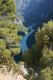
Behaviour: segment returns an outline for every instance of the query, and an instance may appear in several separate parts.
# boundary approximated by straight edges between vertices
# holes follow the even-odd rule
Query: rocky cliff
[[[18,11],[20,15],[21,12],[21,14],[24,18],[24,22],[27,26],[32,24],[35,23],[36,25],[37,26],[38,26],[44,22],[49,21],[47,20],[53,19],[53,15],[52,17],[53,13],[53,7],[52,9],[53,5],[53,0],[16,0],[17,8],[17,13]]]

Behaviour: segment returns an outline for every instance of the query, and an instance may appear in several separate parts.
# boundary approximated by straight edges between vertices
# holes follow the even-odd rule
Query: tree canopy
[[[19,55],[21,51],[20,41],[22,38],[22,36],[20,35],[18,35],[18,31],[23,31],[24,33],[28,31],[27,30],[23,25],[23,24],[18,23],[17,24],[15,15],[16,11],[15,4],[14,0],[0,0],[0,65],[3,64],[8,66],[8,68],[11,67],[15,68],[13,69],[19,68],[16,66],[18,66],[15,61],[14,58],[15,55]]]
[[[9,15],[13,16],[14,14],[15,16],[15,7],[14,0],[0,0],[0,15],[4,16]]]
[[[30,50],[26,52],[27,53],[23,55],[24,61],[31,67],[37,70],[38,70],[39,76],[39,80],[53,80],[53,21],[51,20],[46,23],[43,23],[43,24],[42,28],[38,28],[38,30],[35,34],[35,43]]]

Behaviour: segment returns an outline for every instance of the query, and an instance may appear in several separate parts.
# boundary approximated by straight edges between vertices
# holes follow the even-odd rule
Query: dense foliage
[[[14,0],[0,0],[0,66],[2,64],[3,66],[3,64],[8,66],[8,69],[13,68],[15,68],[13,69],[17,71],[18,69],[18,65],[20,64],[17,65],[14,59],[15,54],[16,55],[20,55],[19,54],[21,51],[20,40],[23,38],[21,37],[23,36],[19,35],[18,34],[19,31],[23,31],[24,33],[28,31],[23,25],[22,23],[17,23],[16,20],[15,14],[16,8],[15,10]]]
[[[13,56],[20,53],[21,49],[20,48],[20,44],[19,43],[22,38],[21,36],[18,36],[17,31],[18,27],[17,24],[9,23],[7,19],[7,21],[5,20],[1,20],[0,23],[0,64],[5,64],[9,66],[11,65],[9,64],[13,64]]]
[[[39,27],[38,30],[35,35],[35,38],[36,42],[34,46],[31,48],[33,49],[30,49],[27,53],[26,51],[26,55],[25,53],[23,57],[24,57],[24,60],[29,66],[35,68],[33,69],[37,69],[36,70],[39,74],[39,80],[53,80],[53,21],[49,21],[48,23],[43,23],[43,27],[40,29]]]
[[[5,16],[3,15],[7,16],[5,15],[11,15],[12,17],[15,13],[15,6],[13,1],[15,0],[0,0],[0,15]]]

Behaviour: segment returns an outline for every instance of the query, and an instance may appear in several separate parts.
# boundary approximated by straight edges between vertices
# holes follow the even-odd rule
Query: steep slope
[[[42,24],[42,22],[48,21],[48,20],[53,19],[53,16],[52,15],[53,15],[53,8],[52,8],[53,7],[53,1],[52,0],[18,0],[18,1],[16,0],[17,1],[17,8],[20,8],[16,10],[21,13],[23,16],[24,17],[24,23],[25,23],[25,25],[29,26],[28,25],[30,25],[34,23],[36,24],[37,27],[39,25]],[[18,1],[20,2],[18,3]],[[20,1],[22,1],[22,3]],[[21,4],[20,4],[21,3]],[[19,5],[18,4],[19,4]],[[19,7],[18,7],[19,6]]]
[[[17,11],[23,12],[30,4],[31,0],[16,0],[17,7]]]

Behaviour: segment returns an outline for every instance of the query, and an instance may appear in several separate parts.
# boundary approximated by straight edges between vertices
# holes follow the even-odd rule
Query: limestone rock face
[[[23,75],[16,73],[14,75],[12,70],[8,72],[7,67],[6,66],[2,66],[2,68],[0,68],[0,80],[27,80],[25,79],[24,79]]]
[[[17,9],[18,13],[19,11],[22,12],[28,7],[29,7],[31,0],[16,0]]]
[[[22,15],[24,19],[24,23],[28,26],[34,23],[35,23],[36,26],[40,26],[42,23],[47,21],[53,19],[53,7],[52,9],[53,5],[53,0],[16,0],[17,8],[17,15],[18,13]]]

